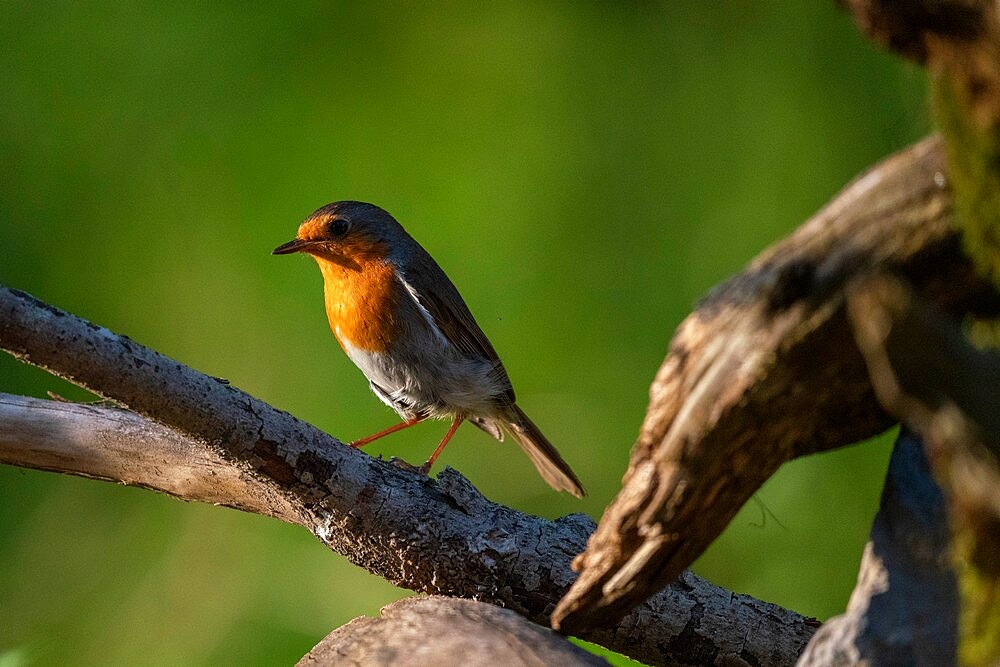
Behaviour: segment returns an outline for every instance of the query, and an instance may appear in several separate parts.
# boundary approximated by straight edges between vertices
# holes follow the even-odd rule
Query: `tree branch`
[[[243,469],[230,463],[216,451],[166,427],[126,410],[60,401],[46,400],[0,393],[0,463],[87,477],[155,490],[186,500],[221,505],[278,518],[290,523],[303,524],[304,516],[294,500],[277,488],[268,488]]]
[[[920,300],[902,281],[884,275],[860,283],[853,291],[848,305],[854,332],[868,364],[880,401],[922,436],[932,468],[947,497],[962,598],[962,616],[959,651],[962,664],[1000,664],[1000,355],[994,350],[976,350],[968,342],[957,324]]]
[[[569,632],[617,622],[626,611],[672,580],[718,536],[741,506],[784,462],[801,455],[847,445],[879,433],[893,422],[876,401],[864,361],[856,346],[845,313],[845,292],[852,279],[878,269],[894,270],[910,278],[926,297],[947,309],[996,311],[1000,298],[963,255],[947,183],[942,142],[934,136],[888,158],[858,177],[795,233],[762,253],[745,270],[714,290],[680,326],[650,390],[650,404],[621,489],[575,565],[581,576],[553,614],[555,624]]]
[[[480,602],[438,596],[405,598],[384,607],[378,618],[358,617],[333,631],[300,660],[297,667],[322,667],[341,664],[404,667],[423,667],[427,665],[501,665],[505,666],[554,665],[570,667],[608,665],[606,661],[588,652],[547,628],[541,627],[510,611]]]
[[[857,276],[881,269],[904,275],[932,303],[958,312],[972,307],[969,298],[990,282],[1000,288],[1000,4],[993,0],[841,0],[869,36],[928,66],[938,119],[948,145],[932,138],[890,158],[856,180],[795,234],[761,255],[747,270],[718,289],[681,325],[652,388],[647,415],[624,484],[577,563],[581,576],[554,614],[555,625],[571,630],[611,622],[690,564],[722,530],[742,504],[783,462],[802,454],[849,444],[873,435],[892,421],[878,406],[844,314],[845,286]]]
[[[883,665],[896,664],[953,665],[957,658],[958,588],[950,561],[951,543],[945,500],[930,471],[923,444],[913,433],[903,428],[895,444],[880,504],[859,569],[858,580],[845,614],[829,619],[814,636],[799,662],[797,667],[826,667],[830,665]]]
[[[15,290],[0,286],[0,346],[24,361],[38,365],[167,426],[158,426],[121,410],[3,397],[4,419],[32,430],[2,449],[8,462],[134,483],[192,499],[218,503],[272,515],[308,528],[333,550],[398,586],[428,593],[475,598],[512,609],[537,623],[547,623],[553,605],[573,580],[569,560],[582,549],[594,522],[580,514],[551,521],[527,515],[487,500],[457,472],[445,468],[436,481],[393,466],[345,446],[314,427],[223,382],[197,372],[154,351]],[[779,607],[721,589],[687,572],[682,578],[638,608],[617,627],[581,634],[585,638],[651,664],[708,663],[734,656],[762,665],[792,665],[818,624]],[[145,455],[157,465],[138,465],[125,460]],[[183,473],[166,470],[176,464]]]

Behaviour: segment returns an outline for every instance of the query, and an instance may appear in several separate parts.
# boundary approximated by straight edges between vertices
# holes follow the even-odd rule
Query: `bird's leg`
[[[420,470],[425,474],[428,474],[435,460],[441,453],[447,444],[454,435],[458,428],[464,420],[464,416],[457,416],[454,420],[446,434],[428,460],[423,465]]]
[[[388,435],[420,423],[426,417],[418,417],[409,419],[371,435],[351,442],[350,446],[357,449],[376,440]]]

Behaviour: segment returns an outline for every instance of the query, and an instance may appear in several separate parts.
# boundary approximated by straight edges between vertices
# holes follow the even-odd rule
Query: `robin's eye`
[[[328,235],[332,237],[339,237],[344,235],[348,230],[348,223],[342,219],[336,219],[330,221],[328,224]]]

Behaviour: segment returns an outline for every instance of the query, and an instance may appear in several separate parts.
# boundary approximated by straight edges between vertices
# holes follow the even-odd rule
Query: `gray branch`
[[[538,623],[547,624],[554,604],[573,582],[570,560],[582,549],[595,524],[585,515],[573,515],[552,521],[527,515],[487,500],[459,473],[445,468],[436,481],[393,466],[348,447],[314,427],[219,380],[197,372],[154,351],[15,290],[0,286],[0,346],[25,362],[35,364],[145,416],[148,420],[123,410],[3,396],[4,462],[110,479],[161,490],[183,498],[223,504],[273,516],[307,527],[327,546],[396,585],[421,592],[479,599],[513,610]],[[760,665],[792,665],[819,624],[786,609],[726,591],[686,571],[680,579],[642,604],[615,626],[580,636],[650,664],[712,664],[737,659]],[[15,423],[23,427],[24,436],[16,437]]]
[[[275,517],[293,523],[303,523],[302,509],[286,495],[263,486],[246,470],[231,464],[216,451],[177,432],[127,410],[17,396],[0,392],[0,463],[76,475],[155,490],[183,499],[233,507],[246,511]]]
[[[549,629],[541,627],[508,610],[480,602],[438,596],[405,598],[384,607],[378,618],[358,617],[330,633],[298,663],[298,667],[322,667],[326,665],[366,665],[382,667],[423,667],[427,665],[502,665],[506,667],[543,667],[554,665],[570,667],[608,665],[606,661],[591,654]]]
[[[933,478],[920,439],[904,429],[897,440],[892,456],[880,504],[862,560],[856,585],[845,614],[831,619],[816,633],[799,662],[799,667],[826,667],[832,665],[950,665],[956,663],[958,602],[957,582],[950,562],[951,546],[947,510],[943,493]]]
[[[947,500],[952,538],[952,557],[959,565],[961,612],[959,658],[965,664],[1000,665],[1000,635],[996,619],[1000,618],[1000,467],[1000,356],[995,349],[976,349],[966,339],[960,324],[918,296],[903,280],[888,276],[879,276],[857,284],[849,300],[851,322],[881,402],[922,438],[933,470]]]

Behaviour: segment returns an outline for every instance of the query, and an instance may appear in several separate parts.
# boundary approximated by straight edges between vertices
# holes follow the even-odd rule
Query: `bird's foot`
[[[403,470],[404,470],[426,476],[430,470],[430,462],[427,462],[420,466],[413,465],[397,457],[391,457],[389,463]]]

